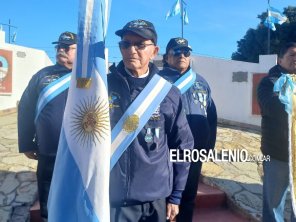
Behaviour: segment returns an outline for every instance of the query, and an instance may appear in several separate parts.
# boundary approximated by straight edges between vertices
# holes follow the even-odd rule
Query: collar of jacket
[[[269,70],[269,75],[273,77],[280,77],[282,73],[287,74],[289,74],[287,70],[286,70],[282,67],[280,65],[276,65]]]
[[[60,65],[62,64],[56,63],[54,66],[54,71],[61,72],[63,72],[68,73],[72,71],[72,69],[68,69],[67,67]]]
[[[164,67],[163,71],[162,69],[162,74],[170,79],[177,79],[181,77],[182,75],[179,71],[173,68],[169,67]],[[189,70],[190,70],[191,67],[189,66],[187,70],[183,74],[187,72]]]
[[[112,74],[115,74],[124,79],[126,79],[128,75],[125,70],[124,64],[122,60],[116,67],[117,68],[112,67],[110,70]],[[153,76],[155,74],[159,72],[158,68],[152,63],[150,61],[149,66],[149,74],[148,76],[149,82],[150,80]]]

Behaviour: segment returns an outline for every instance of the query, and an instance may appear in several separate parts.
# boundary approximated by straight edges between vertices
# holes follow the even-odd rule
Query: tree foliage
[[[264,55],[268,54],[268,28],[264,26],[263,22],[264,22],[267,16],[267,12],[264,12],[260,15],[258,15],[260,22],[256,29],[250,28],[242,39],[237,42],[237,51],[232,54],[232,59],[235,60],[250,62],[259,62],[259,55]],[[296,43],[296,7],[288,6],[290,7],[285,8],[283,13],[287,16],[288,20],[281,25],[275,24],[277,30],[275,31],[270,30],[270,54],[278,54],[279,51],[282,45],[288,42],[295,41]]]

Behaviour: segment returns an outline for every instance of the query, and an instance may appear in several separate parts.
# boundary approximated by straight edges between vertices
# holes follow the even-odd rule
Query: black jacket
[[[181,194],[184,189],[187,178],[189,163],[171,163],[169,157],[169,148],[189,149],[193,149],[193,139],[185,115],[182,110],[182,105],[179,91],[176,87],[172,87],[168,94],[161,103],[159,107],[120,158],[112,170],[110,176],[110,199],[111,205],[126,205],[135,203],[152,201],[169,197],[168,201],[172,203],[180,204]],[[111,126],[113,128],[131,103],[142,90],[152,77],[158,70],[151,62],[149,66],[149,76],[141,80],[133,78],[126,73],[122,62],[115,68],[111,69],[111,74],[108,75],[108,84]],[[152,142],[146,142],[145,137],[149,127],[154,134]],[[155,135],[155,128],[160,129],[159,137]],[[134,86],[143,81],[141,86]],[[131,83],[135,81],[138,83]]]
[[[212,149],[215,147],[217,128],[217,114],[215,105],[213,100],[211,96],[211,91],[209,86],[205,79],[201,76],[195,72],[196,78],[195,83],[182,95],[182,99],[183,105],[187,118],[189,124],[194,138],[194,148],[199,149]],[[160,75],[169,81],[173,83],[181,77],[181,74],[177,70],[167,67],[160,71]]]
[[[281,73],[288,73],[283,69],[278,65],[277,65],[270,69],[268,76],[264,77],[259,84],[257,91],[257,95],[262,117],[261,126],[262,135],[261,144],[261,150],[264,155],[269,155],[273,158],[282,161],[288,162],[288,148],[289,144],[288,140],[289,136],[288,127],[288,115],[285,111],[285,107],[280,101],[277,94],[273,92],[274,83],[276,82],[281,75]]]
[[[44,155],[55,156],[57,151],[61,127],[68,93],[68,89],[62,92],[46,105],[41,112],[35,126],[34,121],[36,113],[36,107],[40,92],[50,83],[55,80],[71,72],[72,71],[58,64],[46,67],[37,72],[31,79],[21,98],[18,109],[18,133],[19,151],[22,152],[34,151]]]

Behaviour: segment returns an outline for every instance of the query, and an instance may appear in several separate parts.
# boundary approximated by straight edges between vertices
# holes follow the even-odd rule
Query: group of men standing
[[[155,90],[158,82],[164,82],[160,94],[152,101],[156,108],[146,121],[133,141],[127,146],[110,173],[110,217],[112,222],[131,221],[143,221],[160,222],[168,220],[173,221],[188,222],[192,221],[194,205],[202,163],[198,162],[187,163],[169,162],[169,149],[213,149],[215,145],[217,129],[217,116],[215,104],[211,96],[211,90],[205,79],[193,71],[190,65],[190,58],[192,50],[186,39],[180,37],[170,39],[166,47],[166,51],[163,57],[163,67],[161,71],[151,62],[158,53],[157,34],[153,24],[148,21],[138,19],[127,23],[122,29],[115,32],[120,37],[119,48],[122,55],[122,61],[116,66],[111,66],[108,78],[109,107],[111,128],[113,128],[131,105],[136,106],[141,102],[138,98],[145,98],[147,92]],[[70,32],[66,32],[61,34],[56,44],[56,64],[43,69],[33,76],[20,101],[18,116],[19,150],[24,153],[27,157],[38,160],[37,174],[39,197],[42,217],[47,221],[47,202],[57,149],[68,89],[63,89],[51,98],[46,98],[46,91],[51,89],[71,72],[73,62],[75,57],[77,38],[75,34]],[[124,130],[133,131],[138,127],[137,115],[132,115],[129,126]]]

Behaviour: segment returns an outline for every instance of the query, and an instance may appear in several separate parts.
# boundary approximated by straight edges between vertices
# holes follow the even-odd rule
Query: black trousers
[[[180,203],[179,210],[180,210],[178,215],[177,216],[177,222],[192,222],[193,217],[193,213],[195,205],[195,200],[198,188],[198,184],[200,175],[201,174],[202,162],[198,161],[199,162],[193,162],[191,163],[187,181],[185,188],[185,189],[182,194],[181,205]]]
[[[43,155],[38,154],[37,178],[37,179],[40,208],[41,218],[47,218],[48,216],[47,204],[50,187],[54,166],[55,161],[55,157]]]
[[[166,201],[165,199],[161,199],[152,202],[148,202],[134,205],[124,206],[110,206],[110,221],[113,222],[165,222],[166,220]]]

